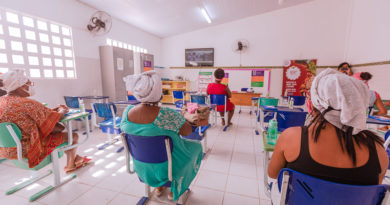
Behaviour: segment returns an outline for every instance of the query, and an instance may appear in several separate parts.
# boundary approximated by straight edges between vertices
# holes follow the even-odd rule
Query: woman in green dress
[[[203,155],[200,142],[187,140],[180,137],[180,135],[186,136],[192,133],[192,129],[189,123],[176,111],[170,108],[162,107],[158,105],[162,97],[162,84],[159,76],[154,71],[150,71],[137,75],[127,76],[124,80],[126,83],[126,89],[132,93],[140,103],[138,106],[130,106],[124,111],[121,124],[121,130],[128,134],[147,137],[160,136],[164,135],[170,137],[173,143],[172,162],[172,175],[171,192],[168,196],[169,199],[177,200],[188,188],[198,172]],[[138,161],[134,159],[133,163],[135,171],[141,180],[152,187],[157,187],[155,191],[160,196],[164,187],[160,187],[168,182],[167,162],[161,163],[146,163]]]

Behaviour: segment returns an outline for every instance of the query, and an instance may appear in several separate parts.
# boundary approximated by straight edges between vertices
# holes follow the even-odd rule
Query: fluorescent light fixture
[[[204,8],[201,8],[201,11],[204,17],[210,25],[211,21],[211,20],[207,12]]]

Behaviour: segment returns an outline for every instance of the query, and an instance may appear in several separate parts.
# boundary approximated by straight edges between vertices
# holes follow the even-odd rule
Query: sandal
[[[87,158],[87,156],[85,156],[83,157],[81,162],[76,162],[78,163],[75,162],[76,167],[83,166],[84,166],[89,163],[92,159],[91,158]],[[76,157],[79,156],[80,157],[78,154]]]
[[[77,170],[83,166],[76,166],[72,168],[70,168],[64,167],[64,170],[66,174],[72,173],[73,172]]]

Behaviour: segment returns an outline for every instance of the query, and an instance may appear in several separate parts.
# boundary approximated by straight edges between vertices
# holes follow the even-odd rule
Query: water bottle
[[[86,112],[85,107],[85,106],[82,99],[80,99],[79,102],[79,106],[80,112],[83,112],[81,113]]]
[[[275,145],[277,140],[278,132],[278,128],[276,119],[273,119],[269,121],[269,124],[267,136],[267,143],[271,145]]]
[[[293,109],[294,107],[294,98],[291,97],[289,103],[289,109]]]

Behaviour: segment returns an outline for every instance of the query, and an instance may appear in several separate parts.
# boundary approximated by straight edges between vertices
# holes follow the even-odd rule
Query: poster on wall
[[[143,68],[143,72],[146,72],[152,70],[152,62],[150,61],[145,60],[144,63]]]
[[[283,79],[282,94],[285,96],[302,96],[304,92],[306,83],[310,78],[316,74],[316,64],[317,60],[315,59],[312,59],[308,60],[291,60],[287,62],[283,69]]]
[[[252,72],[251,81],[251,87],[264,87],[264,71],[257,70],[253,70]]]
[[[205,94],[207,89],[208,84],[212,83],[213,81],[212,72],[199,72],[198,87],[198,92],[203,93],[201,94]]]
[[[222,80],[221,83],[225,85],[228,85],[229,81],[229,73],[226,73],[225,71],[225,76]]]

